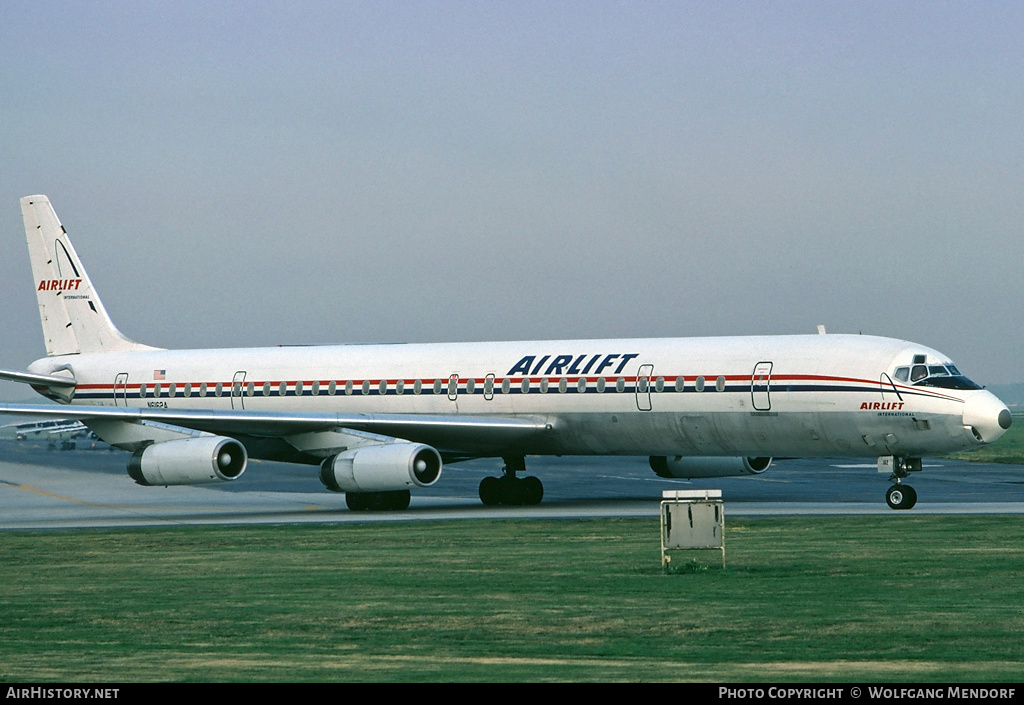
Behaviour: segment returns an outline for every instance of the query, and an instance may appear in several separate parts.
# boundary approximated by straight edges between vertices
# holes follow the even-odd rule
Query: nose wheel
[[[886,502],[893,510],[907,510],[915,506],[917,499],[917,493],[911,486],[897,482],[886,491]]]

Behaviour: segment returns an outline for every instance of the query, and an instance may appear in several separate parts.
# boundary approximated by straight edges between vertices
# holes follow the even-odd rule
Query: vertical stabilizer
[[[36,195],[22,198],[21,204],[47,354],[51,356],[80,353],[109,352],[154,349],[134,342],[122,335],[112,323],[90,281],[65,231],[46,196]]]

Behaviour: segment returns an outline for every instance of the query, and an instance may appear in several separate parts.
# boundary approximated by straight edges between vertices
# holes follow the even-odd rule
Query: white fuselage
[[[542,417],[551,425],[551,432],[524,441],[521,454],[696,456],[929,456],[975,447],[1002,433],[994,419],[1005,408],[989,391],[922,386],[896,381],[893,370],[923,355],[934,365],[948,361],[940,352],[906,341],[868,336],[810,335],[751,337],[581,340],[438,344],[364,345],[124,352],[65,355],[38,360],[29,369],[45,375],[68,369],[78,382],[72,404],[180,409],[460,416]],[[507,449],[477,445],[468,455],[500,455]]]

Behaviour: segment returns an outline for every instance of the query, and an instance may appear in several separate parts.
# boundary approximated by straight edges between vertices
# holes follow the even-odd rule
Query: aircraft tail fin
[[[47,354],[51,356],[81,353],[114,352],[155,349],[130,340],[118,331],[108,316],[65,231],[46,196],[37,195],[21,198],[21,205]]]

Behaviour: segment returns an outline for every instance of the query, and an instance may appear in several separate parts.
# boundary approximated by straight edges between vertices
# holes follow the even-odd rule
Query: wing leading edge
[[[469,457],[479,454],[489,456],[551,430],[552,424],[544,417],[460,416],[404,414],[350,414],[311,412],[275,412],[232,410],[182,410],[155,408],[120,408],[62,405],[2,404],[0,414],[31,417],[77,420],[87,424],[91,422],[156,423],[193,431],[248,438],[287,438],[304,434],[341,429],[364,432],[431,445],[446,455]]]

